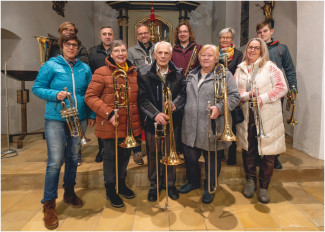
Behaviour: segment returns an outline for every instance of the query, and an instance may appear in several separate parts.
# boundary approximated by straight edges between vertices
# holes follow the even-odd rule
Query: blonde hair
[[[69,26],[75,27],[74,28],[75,34],[79,33],[78,32],[78,30],[74,23],[67,21],[62,23],[61,22],[60,28],[59,26],[58,32],[61,34],[63,30],[67,28]]]
[[[252,41],[258,41],[260,44],[260,55],[261,59],[259,63],[259,67],[263,67],[266,63],[266,62],[270,60],[269,58],[269,54],[267,46],[265,42],[260,38],[253,38],[247,43],[246,48],[243,57],[243,63],[244,61],[247,65],[248,64],[247,51],[247,50],[249,46]]]
[[[199,59],[201,57],[202,53],[206,51],[207,49],[211,48],[213,51],[216,59],[216,63],[220,62],[219,61],[219,49],[217,48],[218,47],[212,44],[207,44],[203,46],[202,47],[199,52],[198,55]]]

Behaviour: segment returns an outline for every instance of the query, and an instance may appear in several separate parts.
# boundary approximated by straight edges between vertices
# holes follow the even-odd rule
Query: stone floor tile
[[[233,231],[244,230],[244,228],[237,216],[231,212],[232,208],[225,206],[216,206],[212,204],[201,204],[201,209],[204,220],[208,230],[215,230],[220,231],[231,230]]]
[[[29,210],[27,211],[10,211],[1,215],[1,231],[20,231],[25,224],[35,215],[36,211],[33,211]]]
[[[23,190],[12,190],[10,191],[2,191],[1,194],[1,213],[3,214],[7,210],[12,207],[15,203],[22,199],[24,196],[30,192],[32,191],[30,190],[25,191]]]
[[[284,228],[285,227],[281,228],[283,232],[284,231],[318,231],[318,228],[316,227],[292,227]]]
[[[320,227],[317,228],[321,231],[324,231],[324,226],[322,226]]]
[[[244,188],[245,185],[239,184],[221,184],[218,186],[221,186],[223,188],[225,195],[228,197],[227,200],[230,203],[226,205],[239,204],[253,204],[257,203],[257,193],[256,191],[252,199],[245,198],[242,192]]]
[[[301,213],[307,217],[318,227],[324,227],[324,205],[322,204],[295,204],[294,207],[298,209]]]
[[[270,227],[275,228],[279,228],[279,226],[275,221],[269,214],[269,212],[268,208],[261,204],[253,204],[243,205],[238,204],[230,206],[232,208],[231,212],[237,216],[240,220],[242,224],[245,229],[252,228],[265,228]]]
[[[146,207],[148,208],[140,208],[136,210],[135,215],[133,229],[133,231],[169,231],[169,218],[168,211],[161,211],[160,209],[156,208]]]
[[[315,204],[319,203],[319,201],[303,189],[298,183],[294,182],[285,182],[287,183],[283,183],[282,186],[278,185],[279,186],[274,187],[281,195],[289,201],[294,204]]]
[[[307,192],[313,196],[323,204],[324,204],[324,182],[302,182],[304,183],[300,183],[300,186]]]
[[[44,219],[44,215],[42,210],[39,210],[21,229],[23,231],[52,231],[50,230],[49,230],[45,227],[43,217]],[[58,216],[59,220],[59,224],[58,228],[55,229],[55,231],[59,230],[60,227],[64,220],[59,214]]]
[[[10,208],[7,210],[12,211],[19,211],[24,210],[22,211],[29,210],[38,210],[42,208],[41,200],[42,198],[43,190],[35,190],[31,191],[27,191],[27,192],[23,198],[22,198],[18,201]]]
[[[246,228],[246,231],[282,231],[282,229],[280,228],[266,227],[262,228]]]
[[[103,188],[93,188],[89,189],[76,189],[75,191],[78,196],[83,200],[84,204],[82,208],[83,209],[104,209],[105,206],[107,202],[106,195],[106,190]]]
[[[269,210],[269,214],[277,223],[281,228],[284,227],[284,228],[289,227],[309,227],[311,228],[316,226],[310,221],[310,220],[291,204],[269,204],[265,205]]]
[[[135,208],[128,204],[129,203],[124,202],[125,206],[121,208],[115,208],[111,206],[109,202],[108,201],[104,209],[96,227],[95,230],[100,231],[131,231],[134,223],[135,212]]]
[[[169,215],[170,230],[186,230],[184,231],[191,230],[207,230],[204,218],[203,217],[201,209],[199,207],[195,208],[187,207],[179,207],[168,211]]]

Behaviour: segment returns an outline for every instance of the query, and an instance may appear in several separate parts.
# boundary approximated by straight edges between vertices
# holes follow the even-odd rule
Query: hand
[[[88,127],[93,127],[95,124],[95,120],[93,119],[88,119]]]
[[[210,118],[210,119],[214,119],[219,118],[217,117],[221,114],[220,113],[217,107],[216,106],[212,106],[207,110],[211,110],[212,112]]]
[[[155,116],[155,121],[159,124],[164,125],[168,125],[166,124],[169,122],[165,121],[169,119],[168,115],[167,115],[163,113],[158,113],[156,117]]]
[[[256,97],[256,93],[251,91],[249,91],[249,98]]]
[[[109,121],[115,128],[115,114],[114,114]],[[117,119],[119,117],[118,113],[117,115]],[[118,126],[118,123],[117,124]]]
[[[57,96],[57,100],[61,100],[60,101],[64,100],[67,96],[67,94],[70,94],[71,96],[71,93],[64,91],[62,91],[58,93]]]
[[[175,107],[174,103],[172,103],[172,111],[176,111],[176,105]],[[165,103],[165,107],[168,107],[168,102],[166,101]]]

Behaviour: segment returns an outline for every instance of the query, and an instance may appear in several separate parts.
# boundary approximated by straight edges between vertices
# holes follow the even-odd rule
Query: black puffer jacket
[[[110,53],[110,49],[106,50],[102,44],[102,43],[99,44],[90,48],[89,51],[89,65],[91,69],[92,73],[94,73],[96,69],[106,65],[105,62],[106,58]]]
[[[156,68],[156,61],[150,66],[146,66],[141,69],[138,74],[138,86],[139,84],[138,102],[140,117],[142,124],[143,128],[150,131],[150,132],[154,133],[154,119],[158,113],[162,112],[162,107],[163,103],[162,98],[162,90],[165,85],[161,78],[157,75]],[[166,78],[166,84],[170,89],[172,93],[172,100],[177,110],[173,112],[173,121],[174,129],[177,130],[176,128],[181,125],[182,117],[182,110],[185,104],[186,98],[186,82],[184,78],[183,72],[178,68],[171,62],[169,62],[169,71]]]

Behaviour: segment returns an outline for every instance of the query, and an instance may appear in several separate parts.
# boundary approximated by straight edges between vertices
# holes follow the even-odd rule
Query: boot
[[[243,195],[247,198],[252,198],[254,195],[254,193],[256,189],[256,185],[253,179],[247,179],[247,182],[245,187],[243,191]]]
[[[259,201],[266,204],[267,203],[270,201],[270,197],[268,191],[268,189],[266,189],[260,188],[259,195]]]
[[[102,162],[103,160],[103,156],[102,156],[104,151],[103,147],[103,143],[101,139],[99,137],[98,139],[98,143],[99,147],[98,145],[99,149],[97,156],[96,154],[95,162]]]
[[[50,230],[53,230],[57,228],[59,224],[58,218],[55,210],[56,204],[56,200],[54,199],[47,201],[44,202],[43,207],[44,219],[45,227]]]
[[[107,183],[105,184],[106,192],[106,197],[110,202],[113,207],[119,208],[124,206],[124,204],[122,200],[119,196],[120,195],[116,194],[115,183]]]
[[[75,193],[73,185],[72,187],[69,187],[65,188],[64,197],[64,202],[68,204],[70,204],[75,207],[80,208],[83,206],[83,202]]]
[[[135,197],[135,195],[133,191],[127,187],[125,183],[125,179],[119,179],[119,194],[120,194],[124,197],[128,199],[131,199]]]

